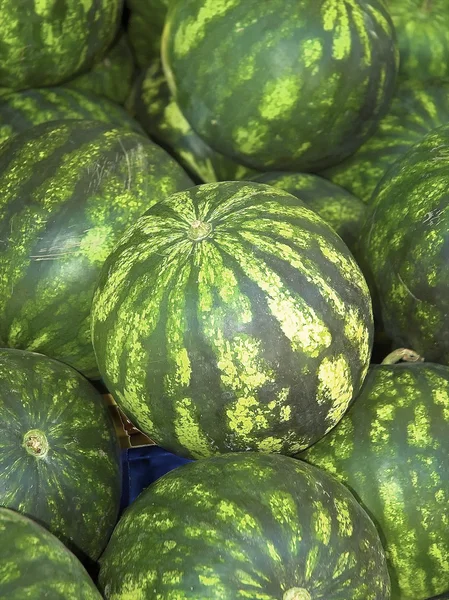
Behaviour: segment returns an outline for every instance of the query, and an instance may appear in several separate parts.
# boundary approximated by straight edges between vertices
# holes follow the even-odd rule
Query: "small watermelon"
[[[161,38],[167,12],[167,9],[169,0],[126,0],[130,10],[130,14],[128,28],[128,34],[137,64],[142,68],[149,66],[154,59],[159,59],[161,48]]]
[[[124,105],[130,93],[134,76],[134,59],[126,36],[122,33],[106,55],[87,72],[79,75],[64,85],[70,88],[94,93],[100,96],[103,96],[116,103]]]
[[[44,0],[2,0],[1,5],[2,20],[0,27],[0,87],[19,89],[57,85],[92,65],[104,55],[114,38],[118,28],[123,5],[122,0],[66,0],[62,1]]]
[[[414,364],[386,364],[393,362],[389,356],[385,364],[372,366],[359,396],[337,427],[300,457],[332,474],[348,486],[370,515],[377,526],[387,554],[393,591],[391,600],[423,600],[449,589],[449,466],[447,458],[449,454],[449,368],[442,365],[418,362]]]
[[[64,364],[39,354],[9,349],[0,349],[0,505],[14,509],[35,519],[46,527],[80,557],[96,560],[104,548],[117,521],[120,504],[121,482],[120,449],[112,420],[101,394],[76,371]]]
[[[381,117],[387,112],[394,90],[399,58],[394,41],[394,29],[383,0],[302,0],[299,6],[298,0],[228,0],[217,5],[217,0],[189,0],[169,3],[162,42],[162,60],[170,89],[184,116],[199,136],[213,148],[241,163],[261,171],[277,170],[314,171],[334,165],[353,153],[374,131]]]
[[[144,134],[143,130],[135,120],[131,118],[125,110],[105,98],[100,98],[92,93],[73,90],[62,87],[33,89],[17,92],[6,91],[0,98],[0,144],[13,135],[31,128],[32,126],[51,121],[65,119],[84,119],[100,121]]]
[[[435,128],[449,122],[449,82],[420,83],[400,81],[389,112],[381,121],[377,131],[356,153],[339,164],[320,173],[323,176],[351,192],[363,201],[368,203],[376,187],[389,167],[409,149]]]
[[[362,201],[342,188],[317,175],[300,173],[271,172],[256,175],[250,178],[251,181],[267,184],[282,189],[303,201],[336,231],[351,250],[356,246],[365,217],[366,207]]]
[[[137,79],[128,104],[128,109],[149,135],[164,147],[189,171],[203,182],[245,179],[256,171],[239,164],[214,150],[195,133],[181,112],[170,92],[160,61],[154,61],[152,65],[141,74]]]
[[[401,77],[414,80],[427,80],[435,78],[443,79],[449,77],[449,3],[445,0],[385,0],[395,27],[400,53],[400,73]]]
[[[82,120],[46,122],[15,136],[0,147],[0,187],[2,191],[0,212],[0,345],[39,352],[66,362],[91,378],[99,375],[90,336],[90,309],[94,288],[103,263],[123,231],[153,204],[173,192],[193,185],[180,166],[159,147],[142,135],[99,122]]]
[[[192,600],[214,599],[227,600],[389,600],[390,585],[384,552],[374,524],[346,488],[321,470],[287,457],[246,452],[226,455],[194,462],[175,469],[147,488],[123,515],[101,560],[99,582],[106,599],[117,600],[157,598],[161,600],[177,599]]]
[[[100,594],[80,562],[57,538],[31,519],[8,509],[0,507],[0,597],[9,600],[24,600],[30,598],[42,600],[101,600]]]
[[[431,132],[399,159],[388,171],[373,196],[370,210],[360,237],[360,259],[370,283],[379,300],[384,329],[396,346],[412,347],[428,361],[449,364],[449,279],[448,258],[449,224],[448,186],[449,168],[449,126],[445,125]]]
[[[198,458],[231,451],[252,450],[290,454],[313,443],[340,421],[353,395],[357,394],[367,371],[372,343],[371,301],[365,280],[346,245],[320,217],[294,196],[268,185],[250,182],[221,182],[201,185],[173,195],[156,204],[126,232],[104,264],[92,308],[92,334],[99,368],[109,390],[129,418],[162,447],[182,456]]]

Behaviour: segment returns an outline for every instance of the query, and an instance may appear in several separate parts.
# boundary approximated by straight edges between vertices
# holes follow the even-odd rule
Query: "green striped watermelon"
[[[377,131],[357,152],[341,163],[320,173],[324,177],[350,191],[365,202],[369,201],[377,185],[390,166],[413,145],[418,142],[433,129],[449,122],[449,82],[419,83],[401,81],[398,87],[389,112],[381,121]]]
[[[366,207],[362,201],[342,188],[316,175],[300,173],[271,172],[261,174],[251,177],[251,181],[267,184],[282,189],[303,201],[336,231],[345,242],[351,250],[355,247],[365,218]]]
[[[94,93],[100,96],[103,96],[119,104],[124,104],[130,93],[134,76],[134,60],[126,35],[122,33],[108,52],[108,53],[87,72],[79,75],[64,85],[70,88]]]
[[[50,0],[0,0],[0,13],[2,17],[0,28],[0,87],[19,89],[55,85],[88,68],[104,55],[115,36],[119,22],[123,5],[122,0],[64,0],[63,2]]]
[[[401,364],[372,365],[359,396],[337,427],[300,457],[334,475],[349,487],[376,523],[386,550],[393,590],[392,600],[422,600],[449,589],[449,467],[447,458],[449,453],[449,368],[431,363]]]
[[[371,209],[361,234],[360,257],[370,283],[379,299],[385,331],[397,346],[412,347],[429,361],[449,364],[449,278],[448,259],[449,225],[448,187],[449,167],[449,126],[447,125],[433,131],[398,160],[388,171],[373,196]]]
[[[137,121],[131,118],[125,110],[105,98],[100,98],[91,93],[67,89],[62,87],[33,89],[17,92],[5,92],[0,98],[0,144],[13,135],[44,122],[65,119],[87,119],[105,122],[133,131],[144,133]]]
[[[243,179],[256,172],[255,171],[237,163],[214,150],[195,133],[181,112],[170,92],[160,61],[154,61],[152,65],[141,74],[136,81],[128,106],[130,111],[146,131],[150,135],[176,157],[179,162],[203,182],[208,182]]]
[[[445,0],[385,0],[395,27],[400,51],[400,75],[406,79],[427,80],[434,78],[443,79],[449,77],[449,32],[448,28],[449,16],[449,3]]]
[[[100,585],[107,599],[115,600],[157,598],[161,600],[175,599],[266,600],[389,600],[390,585],[383,548],[372,521],[344,486],[318,469],[288,457],[250,453],[236,453],[190,463],[169,473],[145,490],[122,517],[101,560]]]
[[[120,448],[111,417],[100,393],[86,380],[69,366],[39,354],[9,349],[0,349],[0,505],[14,509],[37,520],[59,538],[80,557],[96,560],[106,545],[118,518],[121,490]]]
[[[394,42],[394,30],[383,0],[302,0],[300,8],[297,0],[228,0],[217,5],[217,0],[189,0],[170,3],[163,36],[162,58],[169,86],[183,114],[196,132],[213,148],[236,160],[261,171],[276,170],[311,171],[332,166],[353,153],[373,132],[379,120],[387,111],[393,94],[398,64],[398,54]]]
[[[92,306],[93,341],[101,375],[120,406],[138,427],[165,448],[185,456],[202,457],[230,451],[251,450],[289,454],[308,446],[332,428],[341,418],[354,394],[358,392],[367,370],[372,342],[371,302],[365,280],[345,244],[325,222],[297,198],[271,186],[249,182],[226,182],[201,185],[171,196],[156,205],[128,229],[104,265]]]
[[[0,597],[9,600],[24,600],[30,598],[42,600],[101,600],[100,594],[80,562],[61,542],[37,523],[26,517],[6,508],[0,508]]]
[[[130,14],[128,28],[128,34],[135,58],[139,67],[144,68],[151,64],[154,59],[159,59],[161,46],[161,38],[167,12],[167,9],[169,0],[126,0],[130,10]]]
[[[104,261],[125,228],[157,201],[169,194],[193,185],[184,171],[164,151],[142,135],[96,121],[72,120],[41,124],[8,140],[0,149],[0,313],[0,345],[37,351],[68,363],[90,377],[96,377],[98,373],[90,336],[90,307],[95,283]]]

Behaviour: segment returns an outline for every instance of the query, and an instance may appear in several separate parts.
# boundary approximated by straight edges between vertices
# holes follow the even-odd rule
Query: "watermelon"
[[[120,449],[112,420],[103,398],[87,380],[69,366],[40,354],[11,349],[0,349],[0,488],[0,505],[16,510],[33,518],[45,526],[80,557],[96,560],[106,545],[116,523],[120,506],[121,482]]]
[[[63,87],[33,89],[17,92],[6,91],[0,98],[0,144],[13,135],[44,122],[65,119],[87,119],[101,121],[144,134],[143,130],[135,120],[131,118],[125,110],[105,98],[100,98],[91,93],[67,89]]]
[[[148,134],[175,156],[182,165],[202,182],[210,182],[242,179],[256,172],[237,163],[214,150],[195,133],[181,112],[170,92],[160,61],[154,61],[152,65],[140,74],[136,81],[127,107],[131,113],[140,123]]]
[[[351,250],[355,247],[365,218],[366,207],[362,201],[342,188],[316,175],[300,173],[270,172],[272,173],[264,173],[251,177],[252,181],[263,183],[282,189],[302,200],[336,231],[345,242]]]
[[[128,33],[131,46],[133,50],[135,59],[140,68],[144,68],[150,65],[154,59],[159,59],[161,46],[161,38],[167,12],[167,9],[169,0],[128,0],[127,3],[130,9],[130,13],[128,27]]]
[[[389,167],[409,149],[433,129],[449,122],[449,82],[432,82],[422,83],[401,81],[394,96],[390,111],[381,121],[377,131],[356,153],[339,164],[320,173],[324,177],[346,189],[368,204],[377,185]]]
[[[28,598],[56,600],[101,600],[100,594],[80,562],[57,538],[31,519],[7,508],[0,508],[0,597],[10,600],[24,600]]]
[[[449,5],[447,0],[387,0],[386,3],[396,29],[398,45],[400,52],[400,77],[416,80],[428,80],[434,78],[443,79],[449,77],[449,31],[447,25],[449,21]]]
[[[162,43],[162,59],[170,89],[183,114],[196,132],[213,148],[237,161],[261,171],[277,170],[314,171],[332,166],[350,155],[372,134],[380,119],[388,110],[394,89],[399,59],[394,40],[394,30],[383,0],[347,0],[340,2],[325,0],[302,0],[300,10],[297,0],[229,0],[218,5],[216,0],[187,0],[169,3]]]
[[[103,262],[125,228],[154,203],[169,194],[193,185],[184,171],[164,151],[142,135],[96,121],[70,120],[40,124],[10,139],[0,149],[0,241],[0,345],[39,352],[68,363],[89,377],[98,377],[98,372],[90,335],[90,307],[95,284]]]
[[[156,598],[163,600],[171,598],[237,600],[311,600],[317,598],[337,600],[389,600],[390,583],[383,548],[372,521],[345,487],[318,469],[289,457],[248,452],[224,455],[194,462],[177,468],[146,489],[122,516],[101,559],[99,582],[106,599]]]
[[[91,92],[109,99],[119,104],[124,104],[130,93],[134,76],[134,59],[126,36],[122,33],[105,56],[88,71],[79,75],[65,84],[65,86],[74,89]]]
[[[392,600],[423,600],[449,589],[448,557],[449,553],[449,468],[447,458],[449,451],[449,367],[425,362],[386,364],[393,361],[390,356],[385,364],[372,366],[359,396],[337,427],[300,457],[332,474],[348,486],[371,516],[378,528],[386,550],[393,590]]]
[[[367,371],[372,342],[372,316],[370,296],[364,278],[345,244],[323,220],[294,196],[270,186],[249,182],[221,182],[201,185],[165,198],[129,227],[103,266],[92,307],[92,336],[99,368],[108,389],[133,423],[164,448],[182,456],[198,458],[231,451],[249,450],[290,454],[315,442],[338,422],[361,385]]]
[[[447,183],[449,175],[449,125],[432,131],[407,152],[389,169],[373,196],[370,212],[361,233],[360,258],[368,278],[379,299],[384,329],[396,346],[412,347],[428,361],[449,364],[449,270],[447,264],[447,247],[449,239],[449,208],[447,198]]]
[[[2,0],[1,5],[2,23],[0,29],[0,87],[19,89],[56,85],[84,70],[89,68],[104,55],[114,38],[117,31],[122,10],[122,0],[64,0],[64,2],[25,0]]]

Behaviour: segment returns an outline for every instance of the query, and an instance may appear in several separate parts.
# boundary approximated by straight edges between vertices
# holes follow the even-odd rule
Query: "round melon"
[[[70,88],[94,93],[100,96],[105,97],[119,104],[124,104],[130,93],[134,76],[134,59],[127,38],[122,32],[108,52],[101,60],[94,64],[90,70],[75,77],[64,85]]]
[[[372,365],[359,396],[337,427],[300,457],[332,474],[349,487],[376,524],[386,551],[392,583],[392,600],[424,600],[449,589],[449,571],[446,564],[449,551],[449,467],[447,459],[449,452],[449,367],[430,363]]]
[[[120,506],[121,486],[120,450],[113,423],[103,398],[87,380],[69,366],[39,354],[9,349],[0,349],[0,506],[8,507],[31,517],[46,527],[82,559],[97,560],[106,544],[116,523]]]
[[[38,524],[30,519],[11,510],[0,507],[0,562],[1,566],[0,589],[0,597],[10,600],[22,600],[29,598],[56,600],[101,600],[101,595],[79,561],[59,540]]]
[[[69,89],[65,87],[54,87],[25,90],[18,92],[5,92],[0,98],[0,144],[13,135],[31,128],[32,126],[55,120],[84,119],[99,121],[144,134],[137,121],[131,118],[123,108],[103,97],[101,98],[89,92]]]
[[[400,53],[400,74],[402,78],[417,80],[443,79],[449,77],[449,32],[448,28],[449,16],[449,3],[445,0],[387,0],[386,3],[395,27]]]
[[[363,144],[361,148],[351,156],[334,167],[325,170],[319,174],[348,190],[365,202],[369,202],[377,185],[392,164],[433,129],[449,122],[449,82],[412,82],[400,81],[389,112],[381,121],[375,134]]]
[[[379,0],[347,0],[340,2],[325,0],[303,0],[299,5],[297,0],[230,0],[217,4],[216,0],[190,0],[170,3],[162,41],[162,59],[169,86],[184,116],[199,136],[213,148],[241,163],[261,171],[276,170],[312,171],[332,166],[350,155],[372,134],[380,119],[387,111],[393,94],[398,65],[398,54],[394,40],[394,29],[384,3]]]
[[[249,182],[225,182],[201,185],[173,195],[156,204],[125,233],[103,266],[92,307],[92,336],[99,368],[109,390],[132,422],[163,447],[179,455],[197,458],[232,451],[250,450],[288,454],[314,443],[340,420],[353,396],[358,392],[367,370],[372,343],[372,318],[371,301],[365,280],[346,245],[322,219],[294,196],[270,186]]]
[[[223,599],[308,600],[323,598],[335,600],[388,600],[390,585],[383,548],[372,521],[345,487],[319,469],[287,457],[246,452],[205,459],[179,467],[147,488],[123,515],[101,560],[99,582],[106,599],[146,598],[199,600],[217,598]]]
[[[272,172],[259,174],[250,178],[253,181],[270,185],[284,190],[302,200],[336,231],[351,250],[355,247],[359,237],[360,231],[365,219],[366,207],[362,201],[344,189],[315,174]]]
[[[59,3],[52,0],[1,0],[2,23],[0,29],[0,87],[19,89],[57,85],[85,69],[89,68],[106,53],[116,34],[123,6],[122,0],[65,0]]]
[[[193,185],[182,168],[159,147],[142,135],[100,122],[81,120],[66,120],[41,124],[11,138],[0,149],[0,188],[2,192],[0,211],[0,345],[36,351],[66,362],[89,377],[98,377],[98,372],[90,334],[90,309],[94,288],[103,263],[123,231],[152,205],[169,194]]]
[[[183,115],[171,94],[160,61],[154,61],[151,66],[141,73],[135,83],[128,105],[129,110],[150,136],[172,153],[182,165],[202,182],[211,182],[227,180],[237,180],[246,178],[256,171],[238,163],[214,150],[197,135]]]
[[[371,209],[361,234],[360,258],[373,290],[379,300],[385,331],[397,346],[412,347],[428,361],[449,364],[449,269],[448,262],[449,224],[448,188],[449,166],[449,126],[446,125],[431,132],[405,154],[389,169],[373,196]]]

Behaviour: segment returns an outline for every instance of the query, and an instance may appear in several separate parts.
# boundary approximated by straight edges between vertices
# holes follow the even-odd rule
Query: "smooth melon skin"
[[[194,462],[175,469],[147,488],[122,516],[100,561],[99,584],[107,600],[147,599],[224,600],[389,600],[390,584],[383,549],[373,523],[346,488],[321,470],[287,457],[246,452],[225,455]]]
[[[366,207],[362,201],[344,189],[321,177],[313,174],[297,173],[270,172],[252,176],[249,180],[274,186],[296,196],[305,203],[328,223],[343,240],[352,252],[356,246],[366,215]]]
[[[337,165],[323,171],[320,175],[343,187],[368,204],[377,186],[392,164],[416,143],[420,142],[430,131],[449,122],[449,82],[439,81],[426,82],[401,80],[398,84],[389,112],[380,122],[377,131],[354,154]]]
[[[33,518],[46,527],[82,559],[96,560],[102,552],[117,521],[121,494],[121,475],[120,448],[111,417],[100,393],[76,371],[64,364],[39,354],[9,349],[0,349],[0,505],[16,510]]]
[[[379,300],[384,328],[395,345],[413,348],[428,361],[449,365],[449,284],[448,251],[449,214],[448,199],[449,155],[449,126],[445,125],[431,132],[405,154],[388,170],[373,196],[368,215],[360,237],[360,260],[369,283]]]
[[[29,129],[35,125],[55,120],[80,119],[96,120],[144,134],[143,130],[135,120],[121,107],[107,99],[86,91],[68,89],[63,86],[25,90],[18,92],[5,91],[0,98],[0,144],[13,135]]]
[[[101,600],[102,597],[80,562],[59,540],[34,521],[14,511],[0,506],[0,597],[11,600]]]
[[[65,0],[59,3],[52,0],[0,0],[0,13],[2,17],[0,28],[0,87],[7,87],[15,90],[59,84],[85,69],[89,68],[106,53],[116,34],[123,7],[123,0]]]
[[[136,62],[140,68],[144,68],[150,65],[154,61],[160,59],[161,47],[161,39],[167,11],[169,0],[128,0],[127,3],[130,9],[130,14],[128,26],[128,31],[130,42]]]
[[[229,181],[247,178],[256,171],[240,164],[214,150],[197,135],[183,115],[170,92],[162,67],[160,60],[155,60],[150,66],[142,72],[136,80],[130,97],[127,103],[128,109],[149,135],[169,151],[185,168],[202,182]]]
[[[199,185],[165,198],[129,227],[105,262],[92,303],[92,338],[100,373],[117,402],[134,423],[161,446],[177,454],[197,458],[228,452],[250,450],[291,454],[319,439],[340,420],[353,396],[357,394],[368,369],[373,333],[371,301],[365,280],[347,246],[323,220],[296,197],[272,186],[251,182],[224,182]]]
[[[378,365],[371,367],[360,394],[336,428],[299,457],[331,474],[348,486],[376,524],[386,551],[392,584],[392,600],[425,600],[449,589],[449,572],[446,565],[449,552],[449,467],[447,457],[449,453],[449,368],[442,365],[419,362],[415,364]]]
[[[0,147],[0,188],[3,194],[0,215],[0,344],[9,347],[37,351],[67,363],[92,379],[99,376],[90,333],[90,308],[97,279],[104,261],[123,232],[154,203],[172,193],[191,186],[192,182],[182,168],[161,148],[142,135],[110,124],[84,120],[67,120],[40,124],[13,137]]]
[[[372,135],[380,119],[388,110],[394,90],[399,59],[393,26],[383,0],[304,0],[300,3],[296,0],[230,0],[218,3],[214,0],[187,0],[169,4],[162,41],[162,60],[169,87],[184,116],[198,135],[213,148],[238,162],[260,171],[286,170],[311,172],[329,167],[347,157]]]
[[[449,31],[447,25],[449,21],[449,3],[445,0],[386,0],[386,5],[393,21],[395,27],[400,55],[400,76],[405,79],[427,81],[436,78],[442,80],[449,77]]]

